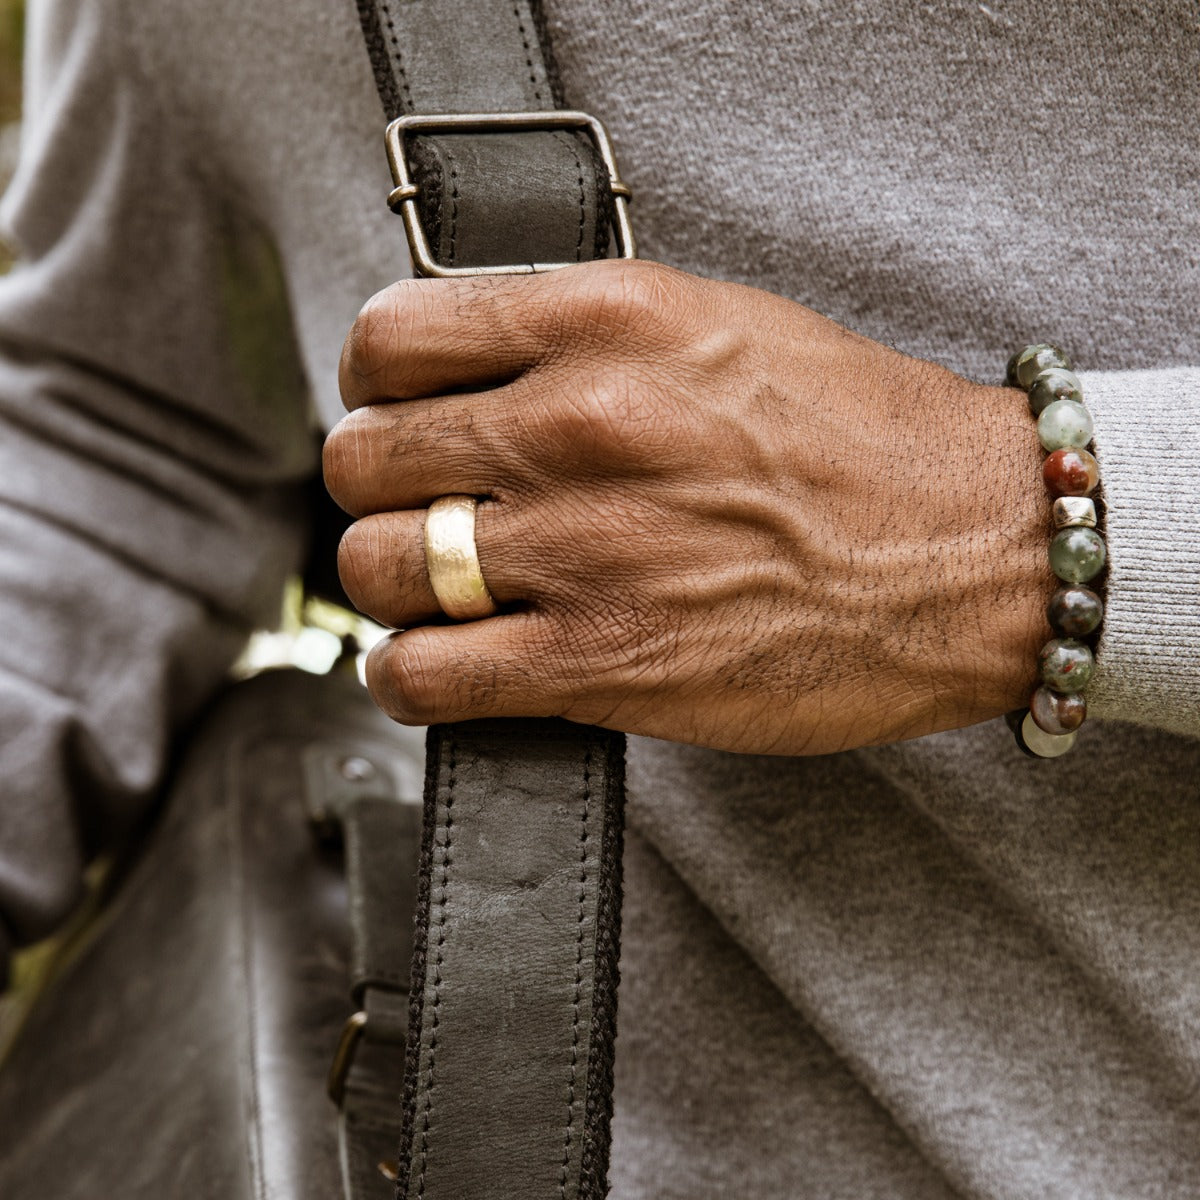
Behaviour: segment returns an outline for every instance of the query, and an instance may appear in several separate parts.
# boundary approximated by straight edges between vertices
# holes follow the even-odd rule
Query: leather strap
[[[394,1192],[396,1148],[399,1134],[398,1114],[408,1029],[409,987],[407,964],[411,961],[422,811],[415,805],[370,797],[348,806],[343,819],[347,880],[352,936],[353,993],[360,1008],[355,1020],[362,1020],[361,1035],[341,1096],[339,1131],[344,1186],[348,1200],[387,1200]]]
[[[410,1200],[600,1200],[607,1192],[619,938],[624,739],[617,734],[556,721],[504,721],[434,727],[429,731],[423,841],[397,1194]],[[611,201],[607,173],[589,138],[571,131],[436,133],[413,138],[409,150],[422,222],[435,256],[443,266],[478,267],[513,263],[585,261],[607,253]],[[541,17],[526,0],[356,0],[385,115],[541,111],[561,105],[561,91],[541,33]]]
[[[422,807],[413,802],[415,790],[405,803],[403,784],[394,781],[384,764],[361,755],[339,756],[318,744],[306,752],[305,771],[310,818],[324,840],[343,840],[351,939],[352,996],[357,1010],[346,1026],[330,1077],[330,1090],[339,1107],[339,1143],[343,1189],[347,1200],[387,1200],[394,1192],[396,1148],[399,1139],[403,1072],[408,1025],[410,965],[413,949],[413,920],[417,899],[417,872],[422,832]]]
[[[395,800],[366,797],[350,805],[343,819],[352,937],[352,992],[357,1003],[366,1008],[371,992],[408,994],[413,946],[413,914],[416,908],[418,850],[421,836],[421,814],[416,805],[399,803]]]
[[[414,138],[411,153],[423,223],[438,260],[447,266],[485,266],[522,262],[578,262],[604,256],[608,247],[611,204],[606,171],[587,136],[563,132],[440,134]],[[544,111],[557,107],[558,85],[538,37],[540,22],[526,0],[356,0],[379,92],[388,121],[402,114]]]
[[[562,722],[496,721],[434,729],[428,747],[426,812],[405,1093],[405,1127],[400,1194],[414,1200],[503,1196],[517,1200],[596,1198],[606,1195],[616,1005],[624,751],[622,738]]]

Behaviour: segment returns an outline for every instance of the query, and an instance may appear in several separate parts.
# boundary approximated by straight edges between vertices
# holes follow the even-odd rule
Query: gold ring
[[[446,495],[435,500],[428,509],[424,529],[426,564],[432,589],[444,613],[453,620],[465,621],[485,618],[498,612],[497,606],[485,583],[480,566],[475,538],[476,499],[466,495]]]

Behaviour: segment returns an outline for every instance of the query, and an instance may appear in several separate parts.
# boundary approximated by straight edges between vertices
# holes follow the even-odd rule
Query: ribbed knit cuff
[[[1106,532],[1109,560],[1106,612],[1097,655],[1097,671],[1088,690],[1089,709],[1094,716],[1129,720],[1200,736],[1200,368],[1166,370],[1080,373],[1085,400],[1095,422],[1095,452],[1100,464],[1103,494],[1107,507]]]

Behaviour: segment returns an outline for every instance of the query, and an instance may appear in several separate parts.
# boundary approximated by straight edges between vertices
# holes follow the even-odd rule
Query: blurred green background
[[[23,0],[0,0],[0,121],[7,124],[16,118],[19,108],[20,64],[24,5]]]
[[[17,132],[20,109],[21,63],[24,17],[24,0],[0,0],[0,191],[6,186],[15,163],[18,136]],[[7,248],[0,241],[0,272],[6,271],[11,264],[11,256]]]

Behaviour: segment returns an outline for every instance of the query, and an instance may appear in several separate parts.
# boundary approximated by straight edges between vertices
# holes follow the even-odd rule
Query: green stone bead
[[[1083,393],[1079,379],[1073,372],[1063,368],[1050,368],[1037,375],[1028,391],[1028,402],[1032,414],[1036,419],[1049,404],[1057,400],[1071,400],[1077,403],[1083,403]]]
[[[1066,355],[1058,348],[1048,344],[1038,344],[1025,347],[1012,356],[1007,366],[1007,378],[1010,385],[1028,390],[1038,374],[1045,370],[1055,367],[1070,370],[1072,365]]]
[[[1050,564],[1055,575],[1066,583],[1081,583],[1089,581],[1099,574],[1105,565],[1106,557],[1105,543],[1098,533],[1086,527],[1072,527],[1058,531],[1050,541],[1049,556]]]
[[[1038,436],[1044,449],[1048,452],[1064,448],[1083,448],[1093,439],[1094,427],[1090,413],[1082,404],[1066,399],[1054,401],[1043,409],[1037,423]]]
[[[1045,644],[1039,653],[1038,660],[1039,673],[1043,683],[1055,692],[1072,694],[1082,691],[1090,680],[1094,666],[1094,658],[1088,646],[1074,639],[1053,639]]]

